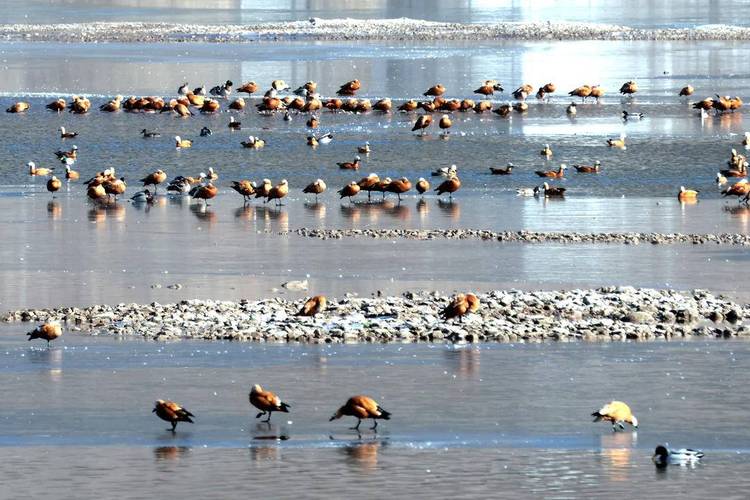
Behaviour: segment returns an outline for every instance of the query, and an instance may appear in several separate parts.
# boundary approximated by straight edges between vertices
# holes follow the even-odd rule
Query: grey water
[[[4,23],[61,23],[126,21],[210,24],[235,24],[259,22],[305,21],[312,17],[325,18],[388,19],[404,17],[445,22],[480,23],[511,21],[569,21],[603,23],[640,27],[690,27],[711,24],[747,25],[748,21],[741,13],[748,5],[747,0],[683,1],[638,0],[624,4],[615,0],[592,1],[578,0],[563,2],[548,0],[529,2],[514,0],[419,0],[406,2],[395,0],[369,0],[354,2],[339,0],[192,0],[176,2],[169,0],[155,0],[148,2],[136,0],[70,0],[63,2],[51,0],[10,0],[0,19]]]
[[[192,342],[156,343],[134,339],[94,338],[68,333],[50,349],[25,342],[22,324],[0,330],[0,373],[5,381],[0,431],[0,468],[5,496],[41,496],[67,484],[60,497],[87,497],[105,488],[120,498],[137,498],[157,492],[217,498],[239,491],[275,490],[275,496],[331,497],[359,488],[367,499],[385,494],[474,498],[506,490],[528,498],[582,497],[627,492],[633,497],[718,494],[726,498],[740,498],[746,487],[750,435],[745,424],[744,381],[735,374],[749,370],[750,343],[735,341],[707,341],[586,344],[447,346],[443,345],[329,346],[275,345]],[[352,419],[328,422],[328,418],[349,395],[366,392],[394,414],[377,431],[351,431]],[[626,400],[640,420],[638,430],[614,433],[608,424],[591,422],[589,414],[611,398]],[[701,447],[707,456],[698,467],[656,470],[649,459],[655,445]],[[276,392],[293,407],[290,414],[275,414],[270,425],[259,423],[247,400],[248,388],[256,382]],[[196,414],[195,424],[180,424],[173,436],[151,412],[154,399],[173,398]]]

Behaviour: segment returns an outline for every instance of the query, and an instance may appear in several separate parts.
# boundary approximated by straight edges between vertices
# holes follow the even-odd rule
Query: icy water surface
[[[332,347],[183,342],[165,344],[68,334],[50,350],[23,341],[25,326],[17,325],[0,330],[0,369],[4,382],[4,402],[0,417],[0,466],[5,494],[39,496],[56,491],[62,480],[80,497],[107,488],[121,498],[138,498],[156,492],[217,497],[248,488],[254,491],[279,488],[279,473],[286,478],[277,496],[337,497],[357,484],[369,499],[372,487],[382,494],[475,498],[507,489],[534,498],[580,497],[627,492],[633,497],[667,496],[688,492],[700,498],[710,491],[725,498],[740,498],[748,485],[746,475],[750,438],[745,421],[743,381],[735,375],[748,370],[748,342],[705,342],[458,346],[428,345]],[[328,418],[350,394],[369,393],[394,414],[392,420],[381,423],[377,434],[347,430],[351,420],[328,422]],[[612,433],[609,425],[591,423],[589,413],[613,397],[628,401],[641,422],[637,432]],[[246,394],[254,382],[275,390],[292,406],[292,414],[275,414],[271,426],[256,422]],[[706,462],[694,469],[676,467],[657,472],[649,460],[655,444],[703,448]],[[196,414],[196,424],[180,424],[174,436],[150,413],[153,399],[174,398]]]
[[[749,4],[744,0],[727,0],[713,1],[639,0],[624,4],[615,0],[592,1],[580,0],[561,2],[550,0],[527,2],[512,0],[420,0],[407,2],[396,0],[372,0],[353,2],[341,0],[192,0],[176,2],[172,0],[154,0],[147,2],[136,0],[69,0],[61,3],[51,0],[11,0],[0,21],[7,23],[33,23],[137,21],[212,24],[227,24],[307,20],[311,17],[333,18],[389,19],[404,17],[446,22],[479,23],[506,21],[573,21],[603,23],[643,27],[680,27],[710,24],[747,24],[745,16],[739,15]]]

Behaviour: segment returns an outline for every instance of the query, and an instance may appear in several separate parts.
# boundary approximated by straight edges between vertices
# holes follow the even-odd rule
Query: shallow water
[[[286,179],[299,188],[322,176],[333,189],[374,170],[382,176],[418,178],[439,167],[457,164],[465,189],[477,189],[493,194],[540,183],[533,171],[602,161],[602,175],[569,174],[563,183],[571,196],[673,196],[682,184],[701,191],[701,199],[720,196],[713,179],[745,132],[743,112],[701,120],[675,92],[687,82],[693,82],[700,97],[718,92],[742,95],[750,90],[750,76],[736,72],[736,61],[750,57],[747,44],[718,43],[584,42],[551,43],[472,44],[458,43],[405,46],[397,44],[298,44],[149,46],[146,50],[120,45],[2,44],[5,72],[0,92],[31,97],[32,111],[22,116],[4,113],[0,118],[0,135],[21,138],[0,148],[0,174],[5,185],[26,183],[25,164],[29,159],[48,167],[53,161],[52,151],[72,145],[57,140],[55,130],[60,124],[81,134],[73,142],[82,149],[77,167],[85,175],[112,165],[131,181],[160,166],[171,175],[197,173],[213,165],[226,180],[239,177]],[[553,79],[563,91],[586,81],[601,83],[611,92],[602,103],[581,105],[576,119],[566,118],[565,107],[570,101],[559,96],[546,104],[531,100],[529,113],[502,120],[494,114],[454,113],[450,137],[441,138],[436,128],[423,139],[410,132],[415,114],[361,115],[322,113],[319,133],[334,132],[334,143],[313,151],[306,144],[305,116],[294,116],[291,122],[246,111],[236,115],[245,130],[234,133],[227,129],[228,113],[180,119],[170,115],[106,114],[96,111],[84,116],[54,115],[42,106],[60,93],[171,95],[184,80],[211,85],[223,80],[268,82],[278,76],[296,86],[309,79],[320,81],[322,94],[331,94],[336,84],[357,76],[364,81],[363,97],[414,98],[437,81],[444,82],[451,96],[467,97],[479,82],[490,76],[499,78],[510,90],[523,81],[539,84]],[[335,162],[351,161],[365,139],[372,143],[373,153],[364,159],[359,175],[340,171]],[[621,83],[635,77],[641,89],[634,99],[622,99],[614,94]],[[246,151],[238,143],[252,133],[268,141],[263,151]],[[606,139],[627,132],[629,147],[624,151],[607,148]],[[490,166],[502,166],[511,160],[517,167],[513,176],[488,176]],[[645,120],[624,123],[619,116],[622,109],[645,112]],[[191,150],[174,151],[172,136],[196,139]],[[146,142],[138,134],[143,127],[162,131],[163,138]],[[538,154],[544,143],[550,143],[555,155],[547,162]],[[196,137],[204,124],[216,132],[208,139]],[[0,107],[6,107],[18,97],[0,97]],[[588,63],[586,74],[568,70]],[[95,107],[104,102],[104,97],[93,97]]]
[[[744,490],[750,442],[746,424],[741,374],[749,368],[750,343],[697,341],[665,343],[444,346],[413,345],[324,347],[192,342],[158,343],[68,334],[49,350],[23,341],[24,324],[0,329],[0,364],[5,394],[0,435],[0,468],[6,494],[40,496],[64,478],[79,496],[104,487],[118,492],[118,497],[137,498],[153,490],[219,496],[244,488],[274,488],[283,472],[285,479],[278,496],[330,496],[353,483],[385,493],[471,497],[504,488],[538,498],[593,495],[628,491],[634,497],[690,491],[698,496],[708,491],[730,498]],[[381,424],[377,435],[348,431],[351,421],[328,422],[328,417],[350,393],[368,392],[395,415]],[[608,425],[590,423],[589,413],[614,396],[630,402],[641,424],[637,432],[612,433]],[[257,382],[279,392],[294,410],[288,415],[274,415],[272,425],[258,424],[247,402],[248,387]],[[649,459],[655,444],[703,448],[706,462],[694,469],[671,468],[665,473],[656,472]],[[152,400],[166,397],[176,399],[198,416],[194,425],[180,424],[174,436],[150,413]]]
[[[446,22],[481,23],[507,21],[571,21],[604,23],[642,27],[680,27],[710,24],[747,24],[747,19],[739,13],[748,6],[746,0],[682,1],[637,0],[626,4],[615,0],[595,1],[578,0],[565,2],[549,0],[526,2],[511,0],[474,1],[470,0],[420,0],[405,2],[397,0],[369,0],[354,2],[339,0],[315,0],[301,2],[297,0],[194,0],[175,2],[171,0],[154,0],[147,2],[136,0],[68,0],[62,3],[51,0],[9,0],[1,21],[7,23],[43,23],[111,21],[139,21],[181,23],[224,24],[307,20],[311,17],[327,18],[386,19],[405,17]]]

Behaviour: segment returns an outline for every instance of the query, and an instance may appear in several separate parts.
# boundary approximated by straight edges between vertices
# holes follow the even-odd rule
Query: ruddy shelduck
[[[449,115],[443,115],[440,119],[438,125],[441,130],[444,130],[444,133],[447,134],[449,133],[449,130],[452,126],[452,122]]]
[[[626,403],[619,401],[611,401],[603,406],[601,409],[592,413],[591,416],[595,417],[594,422],[604,420],[612,423],[613,430],[625,430],[625,423],[629,423],[634,428],[638,428],[638,420],[633,414],[630,408]]]
[[[179,136],[174,136],[175,144],[176,149],[181,149],[188,148],[192,147],[192,141],[188,139],[183,139]]]
[[[255,198],[267,198],[268,195],[273,186],[270,179],[264,178],[261,183],[260,186],[256,187],[255,192]],[[265,204],[265,199],[264,202]]]
[[[540,177],[551,178],[563,178],[565,171],[568,167],[564,164],[561,164],[557,170],[541,171],[535,171],[535,174]]]
[[[637,82],[630,80],[632,81],[625,82],[620,88],[619,92],[624,95],[630,95],[634,94],[638,91],[638,87],[636,83]]]
[[[255,192],[255,186],[253,182],[249,180],[243,180],[239,181],[233,181],[231,185],[232,189],[233,189],[241,195],[243,196],[243,201],[246,203],[249,199]]]
[[[327,300],[325,296],[321,295],[317,295],[312,297],[306,301],[300,310],[296,314],[296,316],[302,316],[311,317],[316,315],[324,311],[327,305]]]
[[[578,173],[599,173],[601,165],[599,160],[596,160],[593,166],[585,165],[572,165]]]
[[[691,85],[687,85],[681,89],[678,94],[678,96],[690,96],[694,93],[694,89]]]
[[[189,194],[192,198],[202,200],[204,205],[208,206],[208,200],[213,199],[218,193],[218,188],[210,182],[204,185],[199,185],[195,187],[190,190]]]
[[[591,96],[592,88],[590,85],[583,85],[576,88],[568,93],[568,95],[577,97],[581,97],[583,103],[587,97]]]
[[[421,131],[421,135],[424,135],[426,129],[431,125],[432,121],[432,116],[430,115],[424,114],[419,116],[413,126],[412,131],[417,131],[417,130]]]
[[[78,180],[80,176],[79,172],[76,171],[71,169],[70,165],[66,165],[66,172],[65,176],[67,180],[72,181]]]
[[[365,419],[372,419],[374,424],[371,430],[376,430],[378,424],[377,420],[381,419],[390,420],[391,413],[382,408],[374,399],[364,395],[357,395],[349,398],[345,404],[339,408],[329,420],[332,421],[340,418],[343,416],[352,416],[358,419],[357,425],[350,429],[358,431],[362,420]]]
[[[452,194],[459,190],[461,186],[461,182],[457,175],[453,174],[434,189],[436,190],[438,197],[439,196],[445,193],[449,193],[449,199],[452,200]]]
[[[154,186],[155,192],[158,188],[158,185],[164,182],[167,178],[167,174],[163,170],[159,169],[149,174],[145,177],[140,180],[144,187],[151,185]]]
[[[494,175],[511,175],[514,166],[512,163],[508,163],[506,167],[505,168],[495,167],[490,167],[491,174]]]
[[[540,190],[545,198],[559,198],[564,197],[564,193],[566,192],[566,188],[557,186],[552,186],[545,182],[544,182],[541,189],[536,191],[538,193]]]
[[[67,139],[74,138],[78,136],[78,132],[66,131],[65,127],[60,126],[62,127],[59,127],[60,137],[63,139]]]
[[[195,417],[195,415],[177,403],[169,400],[160,400],[155,401],[155,406],[152,411],[161,419],[170,423],[172,427],[169,430],[174,433],[178,422],[185,422],[194,423],[191,417]]]
[[[549,144],[545,144],[544,148],[540,151],[540,155],[547,157],[545,158],[550,158],[554,155],[553,154],[552,150]]]
[[[48,168],[37,168],[35,162],[27,162],[28,171],[29,175],[34,176],[47,176],[52,173],[52,169]]]
[[[337,92],[338,95],[354,95],[361,88],[361,84],[358,79],[354,79],[340,86],[339,90]]]
[[[282,179],[279,184],[270,189],[267,196],[267,201],[277,200],[276,206],[280,206],[282,204],[281,201],[284,197],[286,197],[289,191],[289,187],[287,179]]]
[[[427,91],[422,94],[425,96],[441,96],[446,92],[446,88],[441,84],[436,84],[428,89]]]
[[[56,192],[61,188],[62,184],[60,180],[55,176],[54,175],[47,181],[46,185],[47,191],[51,193],[55,193]]]
[[[441,318],[447,321],[448,320],[454,318],[458,318],[459,322],[462,322],[462,317],[470,313],[475,313],[479,310],[480,302],[477,296],[472,293],[461,293],[454,296],[450,302],[440,313]]]
[[[60,323],[56,322],[46,322],[43,324],[38,326],[32,331],[27,333],[28,341],[36,339],[42,339],[47,341],[47,346],[53,340],[59,338],[62,334],[62,329]]]
[[[288,413],[289,411],[290,405],[281,401],[279,397],[271,391],[263,390],[260,385],[254,384],[249,394],[249,402],[261,412],[256,415],[256,419],[268,413],[268,418],[263,421],[269,424],[273,412],[279,412]]]
[[[368,156],[371,152],[371,149],[369,141],[367,141],[362,145],[357,148],[358,153],[363,154],[368,154]]]
[[[425,179],[421,177],[417,181],[416,185],[416,189],[419,194],[422,195],[430,190],[430,183]]]
[[[308,194],[314,194],[317,200],[318,195],[326,191],[327,187],[325,182],[321,179],[317,179],[308,185],[303,189],[303,193]]]
[[[360,166],[361,159],[359,156],[355,156],[354,161],[352,162],[337,162],[337,164],[340,169],[347,170],[358,170]]]
[[[409,191],[412,187],[412,185],[408,178],[402,177],[403,178],[396,179],[389,183],[385,191],[397,194],[399,202],[401,200],[401,195]]]
[[[20,113],[28,111],[30,107],[29,103],[25,102],[16,102],[8,108],[7,107],[6,112],[11,113]]]
[[[355,196],[359,193],[360,189],[359,185],[354,180],[347,185],[338,191],[339,196],[340,194],[340,199],[343,199],[345,197],[349,198],[351,204],[351,198]]]
[[[622,150],[626,149],[626,145],[625,138],[626,140],[626,135],[625,133],[621,133],[619,137],[620,138],[612,139],[613,138],[607,139],[607,146],[615,148],[624,149]]]
[[[376,189],[380,181],[379,176],[375,173],[371,173],[366,177],[360,179],[357,183],[360,189],[368,193],[368,201],[371,197],[371,192]]]
[[[686,189],[684,186],[680,186],[680,189],[677,196],[679,201],[692,201],[697,200],[699,191]]]

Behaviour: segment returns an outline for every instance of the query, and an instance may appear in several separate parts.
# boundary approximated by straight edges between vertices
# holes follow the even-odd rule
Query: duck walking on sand
[[[375,400],[368,396],[362,395],[357,395],[349,398],[345,404],[339,408],[329,420],[332,421],[340,418],[343,416],[352,416],[358,419],[358,424],[350,429],[359,431],[359,427],[363,419],[372,419],[374,424],[371,430],[376,431],[379,419],[390,420],[391,413],[382,408]]]
[[[172,427],[169,430],[174,433],[178,422],[185,422],[194,423],[191,417],[195,417],[195,415],[177,403],[169,400],[160,400],[155,401],[155,406],[151,413],[155,413],[159,418],[170,423]]]
[[[300,310],[295,314],[298,316],[312,317],[324,311],[327,305],[327,300],[325,296],[321,295],[317,295],[312,297],[306,301]]]
[[[661,468],[669,465],[688,466],[693,466],[699,462],[704,457],[704,453],[702,451],[693,449],[685,448],[673,450],[664,445],[658,445],[652,457],[653,462],[656,466]]]
[[[268,413],[268,418],[263,421],[269,424],[273,412],[279,412],[288,413],[289,411],[290,405],[281,401],[279,397],[271,391],[263,390],[259,384],[254,384],[249,395],[249,402],[261,412],[256,415],[256,419]]]
[[[614,400],[606,404],[600,409],[592,413],[591,416],[595,417],[593,422],[597,422],[601,420],[607,421],[612,423],[612,427],[614,431],[625,429],[625,423],[631,424],[634,429],[638,427],[638,421],[627,404],[623,402]]]
[[[43,324],[38,326],[32,331],[27,333],[28,341],[36,339],[42,339],[47,341],[47,346],[49,347],[51,341],[57,339],[62,335],[62,331],[60,323],[56,322],[46,322]]]
[[[440,317],[446,321],[453,318],[458,318],[459,322],[462,322],[462,317],[469,313],[475,313],[479,310],[480,302],[477,296],[472,293],[461,293],[454,296],[450,303],[440,312]]]
[[[321,179],[317,179],[312,183],[311,183],[303,189],[303,193],[308,194],[314,194],[317,202],[318,195],[324,192],[327,188],[326,183]]]

